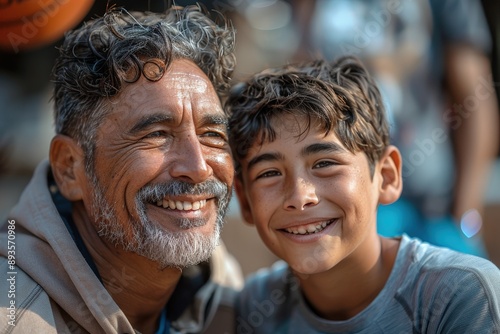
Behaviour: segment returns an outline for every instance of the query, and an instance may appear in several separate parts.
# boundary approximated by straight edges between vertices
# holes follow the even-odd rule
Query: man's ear
[[[241,214],[246,223],[253,225],[253,222],[251,210],[247,198],[243,183],[242,182],[239,177],[236,177],[235,180],[234,185],[236,193],[239,203]]]
[[[84,154],[82,149],[76,142],[75,140],[67,136],[58,134],[52,139],[49,152],[51,169],[60,192],[61,192],[64,197],[71,201],[77,201],[82,199],[84,191],[83,192],[85,174],[84,159]]]
[[[382,178],[382,182],[379,191],[379,204],[390,204],[399,199],[402,191],[402,158],[398,149],[394,146],[391,145],[387,147],[385,152],[379,162],[379,172]]]

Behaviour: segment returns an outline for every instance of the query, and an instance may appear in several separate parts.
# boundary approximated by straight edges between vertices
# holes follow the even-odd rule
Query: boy
[[[389,204],[397,200],[402,190],[401,157],[397,148],[389,144],[389,132],[380,94],[373,80],[357,59],[345,56],[332,64],[322,61],[264,71],[234,89],[227,103],[230,119],[230,142],[236,164],[237,178],[235,187],[244,219],[255,226],[266,245],[285,262],[279,262],[268,270],[262,270],[249,279],[238,300],[237,332],[244,333],[498,333],[500,329],[500,270],[487,260],[432,246],[407,236],[390,239],[379,236],[376,231],[376,213],[378,204]]]

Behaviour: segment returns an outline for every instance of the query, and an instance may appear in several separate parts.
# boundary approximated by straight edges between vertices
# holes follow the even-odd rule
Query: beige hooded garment
[[[32,179],[0,230],[0,333],[93,333],[132,333],[136,332],[89,265],[76,244],[60,215],[52,199],[48,183],[49,164],[46,160],[38,166]],[[193,300],[171,323],[171,333],[230,333],[234,331],[234,321],[232,303],[234,292],[233,288],[240,288],[242,284],[242,276],[237,264],[221,244],[216,250],[209,262],[209,280],[195,292]],[[125,279],[131,279],[125,267],[121,273]]]

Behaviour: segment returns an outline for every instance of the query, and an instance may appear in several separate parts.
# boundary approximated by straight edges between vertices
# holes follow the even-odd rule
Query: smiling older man
[[[18,204],[11,212],[1,234],[1,270],[14,278],[0,283],[2,315],[2,332],[83,333],[145,333],[208,332],[221,333],[233,331],[230,287],[237,287],[242,280],[237,265],[219,244],[219,233],[230,198],[233,181],[233,166],[227,139],[227,119],[219,99],[228,87],[234,64],[232,29],[214,24],[198,7],[173,8],[164,14],[129,13],[124,10],[113,11],[67,35],[55,67],[55,114],[56,134],[50,146],[50,162],[41,163]]]

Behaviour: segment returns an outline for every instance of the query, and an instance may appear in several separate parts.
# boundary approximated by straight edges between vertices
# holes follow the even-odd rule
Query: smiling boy
[[[500,271],[487,260],[435,247],[404,235],[390,239],[379,236],[376,231],[376,214],[378,205],[397,201],[402,189],[402,160],[397,148],[389,144],[389,131],[379,91],[362,64],[352,57],[345,57],[334,63],[319,61],[267,70],[254,76],[246,82],[235,87],[226,105],[230,113],[230,140],[237,173],[235,187],[244,220],[255,226],[267,247],[283,260],[268,270],[259,271],[248,280],[238,302],[237,331],[241,333],[318,333],[322,332],[391,333],[425,332],[430,333],[492,333],[500,330]]]

